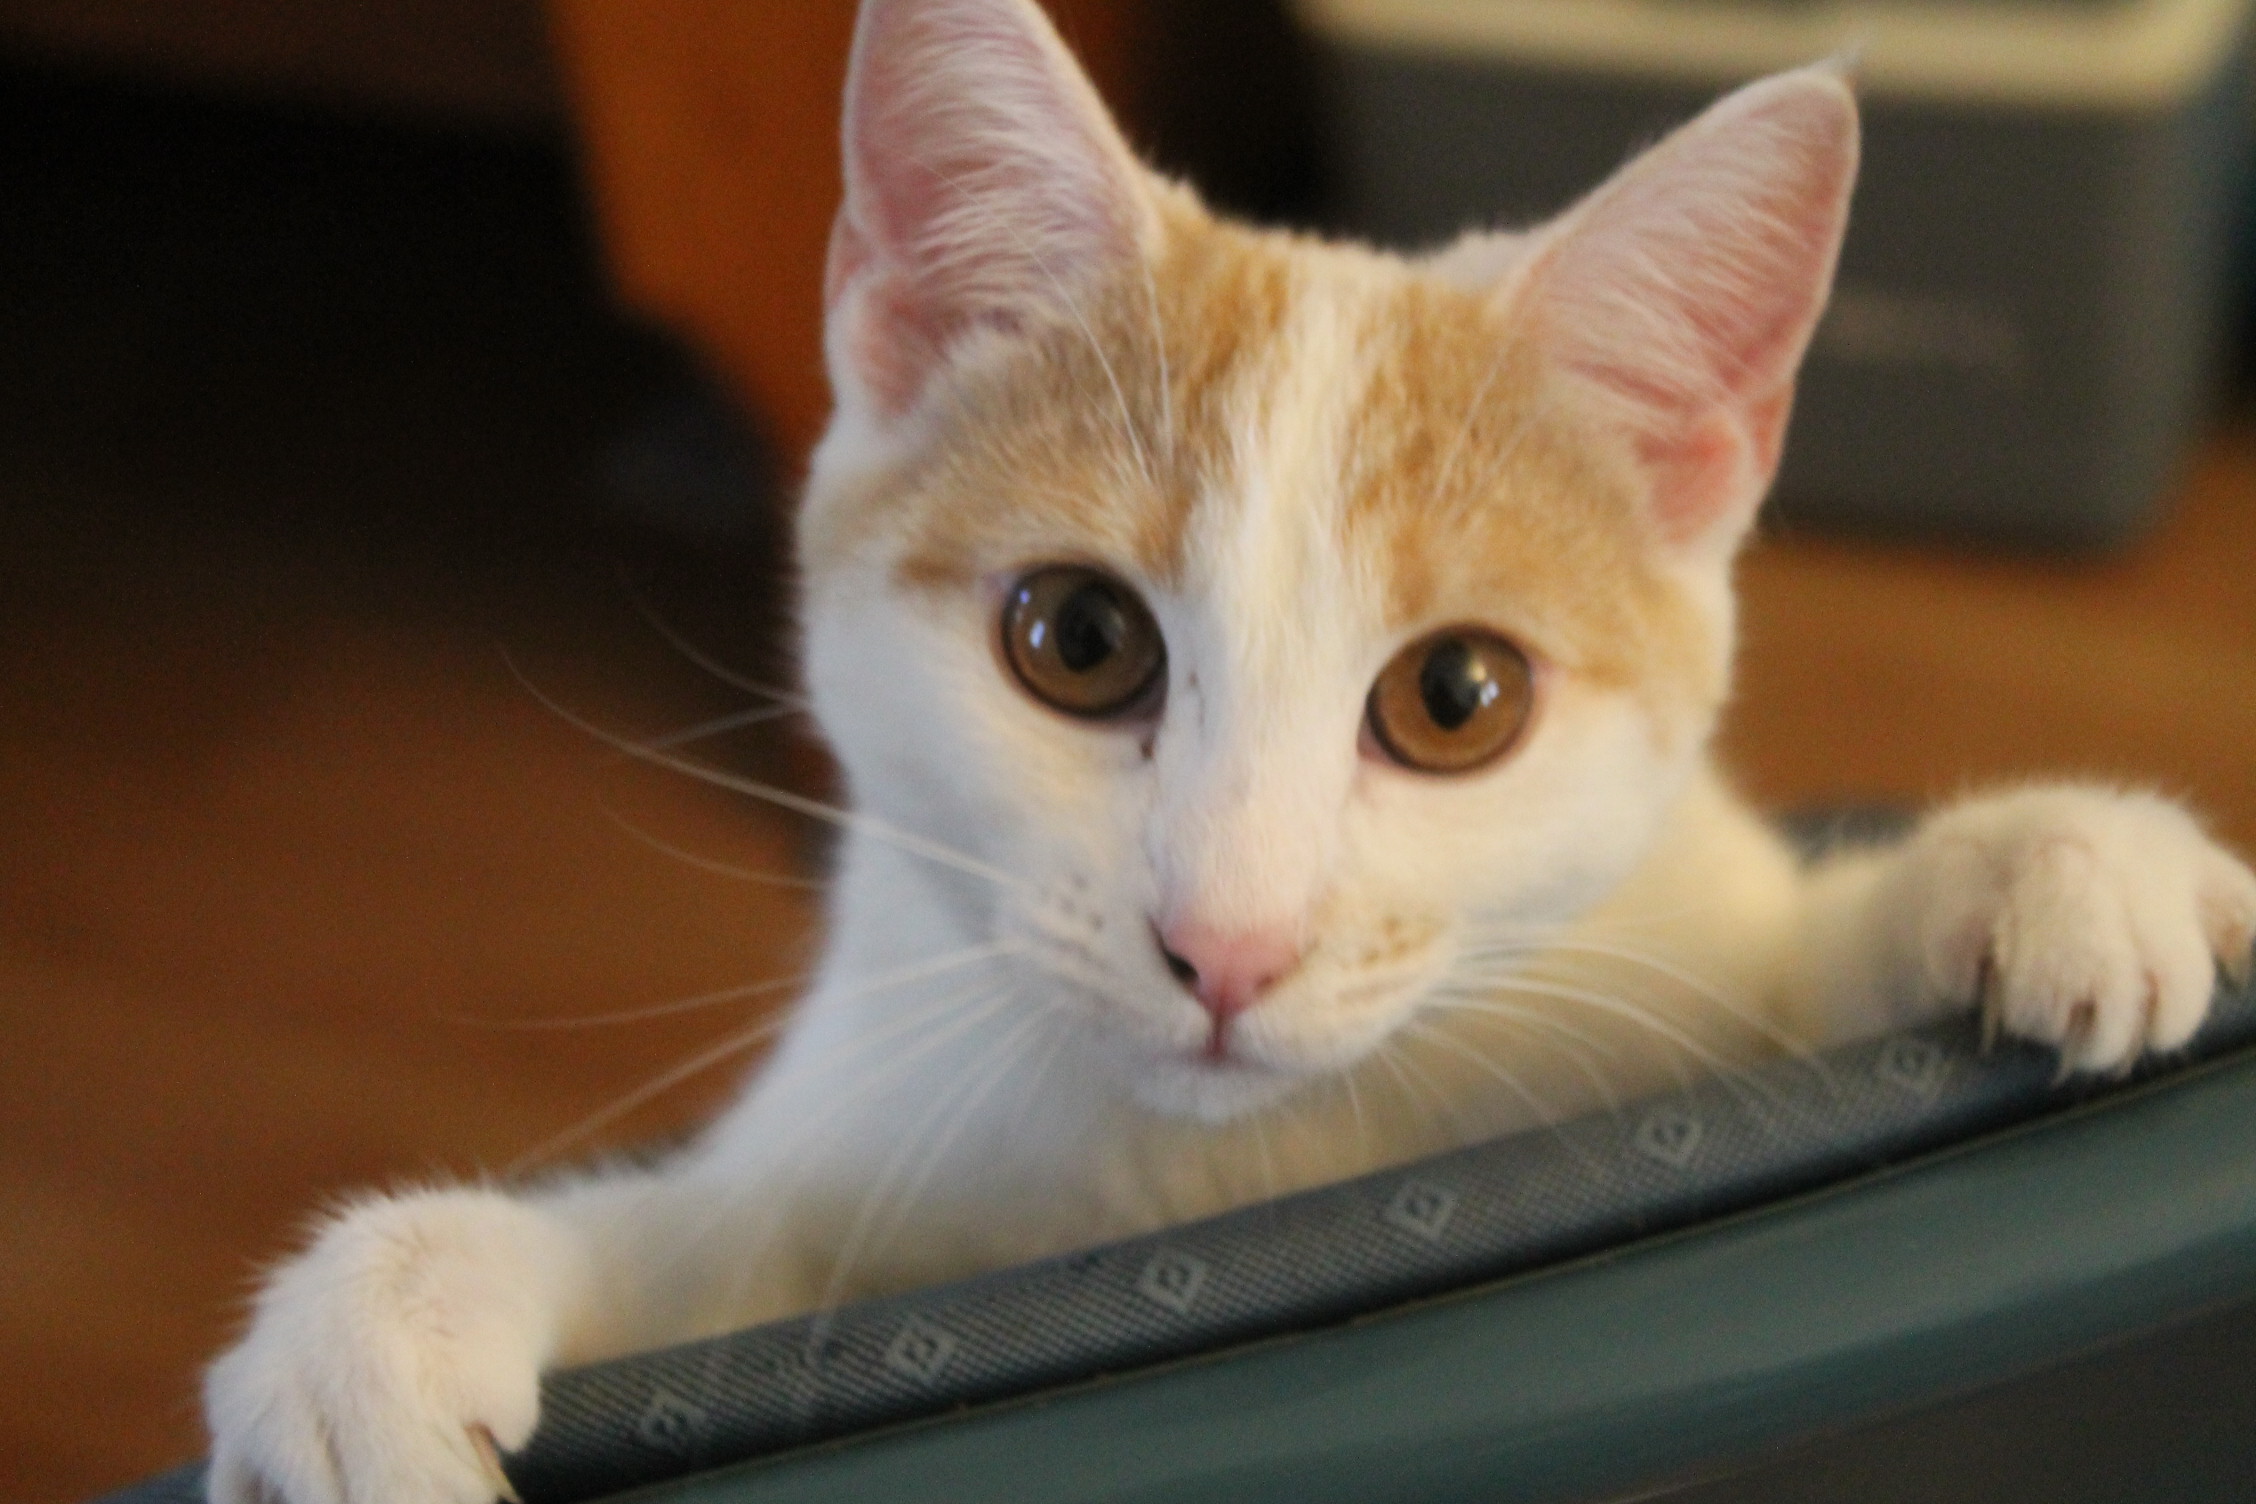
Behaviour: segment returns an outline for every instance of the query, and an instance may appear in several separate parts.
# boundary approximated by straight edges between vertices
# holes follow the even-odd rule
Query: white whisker
[[[1493,488],[1497,479],[1517,456],[1535,430],[1540,421],[1550,416],[1556,404],[1551,383],[1545,383],[1539,390],[1535,400],[1525,405],[1509,435],[1478,484],[1469,494],[1478,497],[1483,496]]]
[[[1595,1172],[1602,1169],[1592,1157],[1569,1139],[1560,1126],[1562,1117],[1554,1106],[1541,1098],[1514,1074],[1497,1063],[1484,1052],[1475,1050],[1434,1024],[1415,1020],[1405,1027],[1413,1035],[1456,1056],[1488,1074],[1521,1100],[1535,1116],[1535,1125],[1549,1130],[1560,1145]]]
[[[637,585],[627,577],[622,568],[618,576],[621,589],[646,624],[673,650],[691,664],[722,683],[746,693],[764,697],[781,705],[804,711],[811,707],[803,696],[752,679],[722,664],[687,639],[666,620]]]
[[[511,1161],[501,1173],[504,1181],[517,1178],[687,1080],[749,1050],[768,1039],[783,1026],[784,1020],[775,1018],[736,1033],[691,1056]]]
[[[1261,1172],[1265,1198],[1274,1199],[1278,1193],[1278,1178],[1267,1129],[1264,1110],[1258,1108],[1247,1116],[1246,1122],[1255,1140]]]
[[[1659,1036],[1698,1061],[1753,1111],[1758,1109],[1757,1098],[1775,1096],[1767,1085],[1682,1029],[1650,1010],[1609,994],[1529,978],[1520,974],[1509,974],[1496,980],[1502,990],[1574,1002],[1626,1020]],[[1680,1084],[1690,1084],[1675,1056],[1669,1057]]]
[[[1401,1068],[1425,1084],[1448,1119],[1457,1145],[1474,1142],[1483,1136],[1478,1127],[1470,1124],[1453,1094],[1449,1092],[1426,1071],[1411,1052],[1403,1050],[1400,1060]]]
[[[1809,1043],[1761,1014],[1755,1008],[1735,1003],[1715,985],[1653,953],[1592,941],[1561,941],[1546,948],[1554,954],[1578,954],[1618,960],[1643,967],[1671,980],[1770,1041],[1784,1052],[1819,1071],[1832,1084],[1821,1057]]]
[[[1437,471],[1432,491],[1436,498],[1446,502],[1449,496],[1449,487],[1494,385],[1514,352],[1516,346],[1510,341],[1501,341],[1464,413],[1446,457]]]
[[[692,852],[671,843],[629,820],[613,806],[606,803],[601,806],[605,816],[623,832],[636,841],[680,863],[702,871],[744,882],[809,891],[822,891],[827,885],[820,880],[796,875],[761,872]]]
[[[1396,1059],[1399,1047],[1395,1040],[1389,1039],[1381,1042],[1370,1058],[1376,1060],[1387,1072],[1403,1101],[1422,1118],[1433,1121],[1431,1113]]]
[[[671,733],[645,740],[637,744],[639,750],[651,752],[665,751],[748,727],[803,713],[797,705],[765,705],[737,711],[701,722]],[[622,760],[632,757],[632,753],[622,752],[616,755]]]
[[[1758,1005],[1736,1003],[1716,985],[1650,951],[1593,939],[1555,937],[1523,944],[1507,942],[1472,948],[1465,953],[1469,959],[1479,959],[1566,963],[1576,956],[1618,961],[1642,968],[1670,981],[1760,1037],[1814,1073],[1828,1092],[1838,1094],[1839,1086],[1822,1055],[1806,1041],[1763,1015]],[[1540,968],[1519,967],[1514,974],[1541,980]]]
[[[504,649],[503,660],[523,688],[554,715],[590,737],[643,763],[677,772],[716,787],[758,798],[787,810],[880,840],[911,854],[1009,888],[1023,888],[1024,884],[1008,873],[937,842],[897,828],[876,818],[846,810],[778,787],[663,752],[647,751],[569,710],[533,684]]]
[[[1457,1012],[1492,1018],[1537,1032],[1543,1043],[1567,1058],[1590,1082],[1601,1103],[1611,1112],[1618,1112],[1620,1104],[1612,1083],[1584,1053],[1584,1048],[1606,1059],[1615,1059],[1616,1052],[1598,1040],[1535,1009],[1519,1007],[1480,993],[1437,992],[1428,1001],[1445,1012]]]
[[[510,1019],[448,1013],[435,1013],[436,1020],[451,1025],[524,1032],[560,1031],[638,1023],[705,1009],[729,1002],[752,999],[797,987],[809,979],[810,973],[800,973],[719,989],[664,1003],[630,1009],[591,1014]]]
[[[891,1089],[919,1065],[1018,1000],[1010,988],[998,992],[972,986],[923,1003],[880,1028],[845,1038],[833,1049],[817,1057],[821,1069],[847,1086],[829,1096],[814,1114],[794,1117],[778,1134],[763,1141],[763,1153],[771,1167],[783,1170],[788,1184],[790,1166],[819,1144],[818,1131],[855,1123],[855,1116],[879,1091]],[[758,1234],[739,1238],[738,1267],[752,1280],[775,1242],[790,1230],[786,1219],[771,1214]],[[708,1224],[693,1236],[702,1243],[719,1236],[738,1207],[726,1197],[714,1200]],[[881,1047],[921,1033],[903,1048],[870,1066],[858,1063]],[[772,1199],[772,1208],[785,1208],[792,1198],[779,1194]]]
[[[518,1157],[502,1173],[511,1179],[687,1080],[766,1041],[789,1023],[788,1015],[774,1017],[725,1037],[634,1088],[606,1106]],[[1016,948],[998,942],[901,967],[834,995],[840,1000],[870,996],[957,968],[1013,954]],[[791,986],[799,978],[779,978],[602,1020],[623,1022],[700,1007]],[[852,1041],[858,1045],[883,1042],[895,1029],[886,1028]],[[961,994],[941,1006],[960,1000]],[[911,1022],[923,1015],[911,1013]]]
[[[922,1165],[896,1199],[895,1208],[881,1227],[876,1229],[872,1241],[882,1247],[899,1233],[902,1225],[922,1197],[930,1179],[961,1135],[977,1120],[984,1105],[1003,1081],[1019,1073],[1043,1026],[1054,1022],[1053,1016],[1039,1006],[1022,1018],[1014,1029],[993,1047],[994,1058],[989,1065],[980,1084],[942,1127]]]
[[[1358,1144],[1359,1161],[1368,1168],[1372,1158],[1369,1124],[1355,1078],[1357,1065],[1339,1072],[1337,1078],[1344,1089],[1356,1129]]]
[[[915,1155],[920,1166],[912,1175],[912,1185],[920,1189],[976,1109],[1014,1060],[1017,1045],[1043,1016],[1032,1012],[1015,1023],[994,1050],[997,1057],[981,1075],[961,1070],[932,1100],[914,1122],[902,1132],[900,1145],[878,1176],[865,1187],[856,1215],[840,1243],[822,1292],[814,1304],[819,1316],[810,1330],[810,1344],[818,1348],[826,1334],[828,1317],[833,1313],[894,1186]]]
[[[1019,1138],[1035,1105],[1041,1100],[1041,1082],[1055,1066],[1059,1057],[1074,1038],[1075,1022],[1067,1017],[1053,1035],[1049,1048],[1029,1072],[1029,1084],[1011,1118],[1002,1131],[1002,1137],[1007,1141]],[[1047,1009],[1048,1017],[1055,1019],[1063,1018],[1062,1010]]]

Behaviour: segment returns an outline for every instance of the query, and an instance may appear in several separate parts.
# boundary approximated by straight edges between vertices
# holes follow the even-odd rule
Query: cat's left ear
[[[908,412],[963,345],[982,331],[1009,331],[1068,316],[1093,283],[1133,265],[1145,248],[1154,213],[1143,170],[1081,70],[1033,0],[863,0],[849,68],[843,130],[845,196],[834,230],[826,281],[827,353],[841,413],[857,415],[881,429]]]
[[[1727,558],[1746,531],[1777,467],[1798,367],[1829,294],[1857,166],[1858,126],[1854,98],[1840,69],[1822,65],[1764,79],[1733,94],[1638,158],[1537,237],[1522,257],[1516,296],[1532,316],[1551,361],[1586,391],[1597,419],[1627,437],[1650,483],[1650,513],[1669,547],[1696,558]]]

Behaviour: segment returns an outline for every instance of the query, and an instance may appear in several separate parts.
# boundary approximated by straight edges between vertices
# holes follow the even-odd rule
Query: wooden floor
[[[2161,789],[2189,800],[2224,838],[2256,851],[2256,568],[2256,421],[2244,417],[2222,426],[2198,451],[2160,528],[2116,556],[2077,561],[1802,539],[1757,546],[1742,568],[1745,621],[1739,700],[1726,725],[1724,751],[1750,791],[1769,805],[1870,796],[1922,800],[2040,772],[2080,774]]]
[[[284,1251],[312,1208],[352,1188],[510,1165],[674,1065],[758,1021],[757,999],[614,1026],[586,1021],[800,971],[812,934],[807,894],[730,873],[799,871],[806,834],[779,816],[622,762],[540,698],[632,735],[683,727],[745,703],[672,650],[630,604],[597,531],[478,534],[397,524],[388,496],[439,496],[443,512],[513,487],[540,506],[572,439],[604,419],[577,395],[613,380],[619,361],[563,359],[547,335],[464,354],[456,316],[405,337],[385,304],[375,345],[323,343],[296,365],[226,365],[243,321],[223,308],[166,381],[120,398],[117,369],[144,337],[115,307],[99,285],[42,346],[31,299],[0,315],[0,1108],[0,1499],[78,1499],[197,1450],[196,1370],[230,1333],[258,1264]],[[1748,787],[1769,803],[1927,797],[2042,770],[2123,778],[2185,794],[2245,849],[2256,835],[2256,427],[2242,420],[2205,443],[2165,524],[2119,558],[2069,562],[1806,540],[1768,542],[1748,560],[1744,687],[1725,742]],[[575,1147],[631,1141],[692,1122],[727,1084],[723,1071],[693,1078]],[[87,328],[105,340],[96,382],[51,395]],[[757,736],[713,746],[732,765],[773,766],[777,742]],[[757,645],[705,617],[692,634],[734,660]],[[6,286],[76,264],[74,250],[0,268]],[[281,503],[307,488],[350,493],[310,522]],[[324,311],[364,295],[359,272],[304,299]],[[24,199],[20,151],[0,162],[7,203]],[[159,458],[119,459],[121,433]],[[773,597],[734,602],[754,621]]]

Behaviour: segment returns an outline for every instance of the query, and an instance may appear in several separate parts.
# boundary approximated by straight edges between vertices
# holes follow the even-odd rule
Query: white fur
[[[2256,926],[2256,879],[2167,801],[2088,788],[2039,787],[1948,807],[1895,850],[1848,854],[1807,872],[1707,767],[1705,724],[1671,733],[1634,695],[1553,673],[1526,745],[1477,776],[1425,778],[1358,752],[1358,720],[1371,679],[1399,647],[1373,567],[1336,547],[1346,412],[1370,377],[1352,313],[1365,287],[1411,273],[1369,253],[1309,249],[1311,291],[1293,306],[1284,374],[1231,409],[1235,448],[1200,484],[1230,504],[1199,508],[1180,578],[1138,580],[1169,647],[1166,713],[1144,733],[1068,721],[1030,700],[998,666],[991,640],[1007,570],[964,595],[902,589],[882,536],[836,555],[806,581],[806,683],[852,791],[822,968],[772,1061],[696,1146],[652,1170],[611,1170],[525,1192],[448,1189],[363,1201],[336,1215],[260,1294],[248,1335],[209,1374],[217,1504],[490,1500],[477,1432],[513,1447],[530,1434],[542,1367],[620,1353],[1145,1230],[1636,1094],[1680,1075],[1837,1040],[1983,999],[2002,1028],[2067,1047],[2069,1065],[2103,1070],[2184,1042],[2205,1008],[2217,960],[2239,961]],[[1700,292],[1629,273],[1801,158],[1772,128],[1802,94],[1847,108],[1837,80],[1808,74],[1724,106],[1659,160],[1695,159],[1689,187],[1643,164],[1563,229],[1468,245],[1433,273],[1523,288],[1553,276],[1614,339],[1603,366],[1648,337],[1660,365],[1643,394],[1676,390],[1705,418],[1741,400],[1681,317],[1704,296],[1748,304],[1772,275],[1787,322],[1815,318],[1832,245],[1772,265],[1754,251],[1699,265]],[[915,41],[928,78],[976,89],[978,70],[928,52],[934,35],[986,37],[1072,194],[1128,192],[1084,86],[1023,0],[883,0],[879,21]],[[1238,1022],[1226,1062],[1200,1058],[1210,1021],[1163,964],[1151,916],[1185,905],[1226,925],[1290,927],[1308,946],[1301,966]],[[816,460],[809,519],[883,484],[934,435],[931,411],[890,410],[858,388],[857,355],[836,329],[868,317],[865,258],[833,293],[841,417]],[[1736,493],[1669,561],[1722,656],[1731,640],[1728,561],[1753,499]],[[902,235],[856,252],[1024,271],[960,203],[935,240]],[[962,112],[928,94],[885,128],[942,129]],[[1030,283],[947,277],[944,297],[1020,298]],[[1129,223],[1133,213],[1067,203],[1050,228]],[[1747,460],[1729,485],[1758,493],[1768,464]],[[1591,265],[1627,278],[1627,302],[1590,280]],[[983,109],[966,128],[992,135],[1013,117]],[[951,347],[923,379],[978,363]]]

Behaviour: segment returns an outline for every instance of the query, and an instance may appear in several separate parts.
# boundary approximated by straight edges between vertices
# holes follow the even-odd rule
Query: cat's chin
[[[1301,1074],[1239,1059],[1218,1060],[1189,1056],[1147,1063],[1131,1082],[1131,1095],[1141,1107],[1163,1116],[1215,1125],[1227,1123],[1270,1105],[1302,1086],[1307,1078]]]

